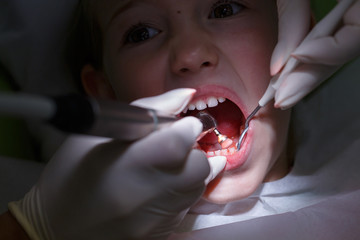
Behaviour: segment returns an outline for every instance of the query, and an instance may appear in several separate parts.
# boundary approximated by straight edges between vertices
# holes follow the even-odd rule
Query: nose
[[[197,32],[197,34],[190,33],[189,31],[185,31],[187,32],[180,33],[172,39],[171,50],[170,62],[171,66],[171,71],[177,75],[183,76],[191,74],[198,73],[206,69],[210,69],[214,67],[218,64],[219,58],[218,53],[216,47],[207,34]]]

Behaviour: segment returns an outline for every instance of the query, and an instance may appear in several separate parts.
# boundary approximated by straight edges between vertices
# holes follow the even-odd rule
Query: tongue
[[[220,133],[225,135],[230,138],[232,137],[239,136],[240,128],[244,121],[244,117],[240,109],[235,104],[228,100],[220,104],[216,107],[212,108],[207,108],[206,111],[210,114],[216,119],[218,127],[217,128],[220,132]],[[213,133],[209,133],[200,140],[199,144],[213,144],[217,143],[217,136]]]

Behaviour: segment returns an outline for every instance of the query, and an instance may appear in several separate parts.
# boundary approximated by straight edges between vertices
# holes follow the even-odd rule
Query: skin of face
[[[262,0],[238,1],[208,0],[140,0],[120,1],[110,0],[101,9],[97,17],[103,33],[103,67],[100,71],[88,66],[83,69],[82,80],[85,87],[90,94],[102,97],[115,97],[120,100],[129,102],[139,98],[160,94],[172,89],[187,87],[198,89],[194,100],[203,100],[210,96],[227,98],[238,106],[246,116],[254,109],[269,83],[270,78],[269,67],[271,54],[277,41],[277,14],[276,1]],[[286,151],[287,135],[290,117],[290,110],[284,111],[273,108],[273,103],[268,103],[251,122],[247,138],[240,152],[228,159],[227,167],[207,188],[203,198],[213,203],[225,203],[245,198],[255,191],[262,182],[277,180],[287,174],[289,167]]]

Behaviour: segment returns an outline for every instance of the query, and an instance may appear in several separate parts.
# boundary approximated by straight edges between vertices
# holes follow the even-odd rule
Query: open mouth
[[[197,100],[190,103],[180,115],[183,117],[188,116],[196,116],[199,112],[204,111],[212,116],[217,121],[217,130],[228,138],[227,144],[220,144],[218,136],[214,132],[210,132],[203,137],[198,142],[198,147],[205,152],[208,157],[219,156],[231,156],[237,153],[237,145],[240,135],[244,128],[245,120],[244,114],[238,106],[233,102],[231,100],[220,97],[211,96],[203,100]]]

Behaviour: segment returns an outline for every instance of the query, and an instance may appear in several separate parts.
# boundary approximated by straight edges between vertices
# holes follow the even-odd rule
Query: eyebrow
[[[117,8],[113,14],[112,15],[107,24],[107,26],[109,26],[117,16],[124,12],[130,8],[134,5],[134,1],[130,0],[123,0],[119,7],[117,7]]]

